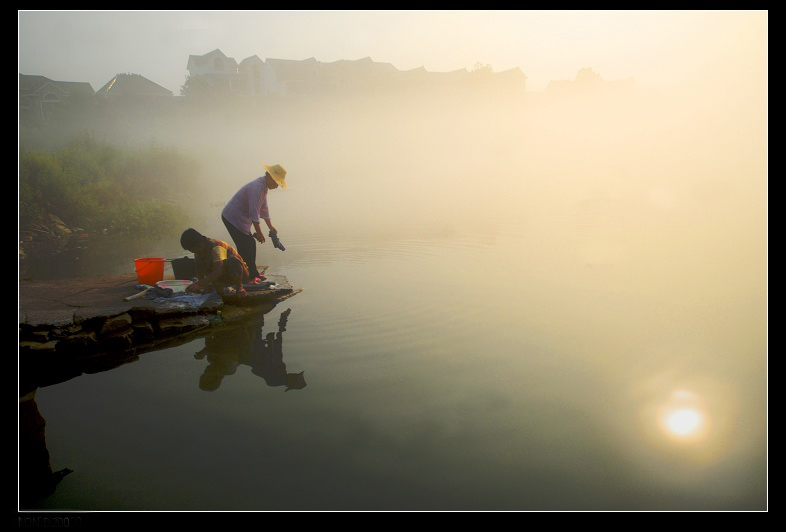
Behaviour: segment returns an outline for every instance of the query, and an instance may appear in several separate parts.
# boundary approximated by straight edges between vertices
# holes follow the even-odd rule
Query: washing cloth
[[[152,299],[164,297],[171,297],[175,292],[170,288],[164,288],[157,286],[152,286],[145,294],[145,299]]]
[[[160,293],[149,296],[156,289],[152,289],[146,293],[145,297],[167,308],[175,308],[179,309],[192,308],[199,308],[204,306],[223,305],[223,300],[215,290],[204,294],[193,294],[173,295],[172,289],[163,289],[170,291],[169,295]]]
[[[285,252],[285,248],[279,239],[277,233],[270,230],[269,234],[274,246],[275,247]]]

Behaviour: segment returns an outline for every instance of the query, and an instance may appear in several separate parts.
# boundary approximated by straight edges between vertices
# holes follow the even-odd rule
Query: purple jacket
[[[228,220],[233,225],[241,231],[247,234],[251,234],[251,226],[252,222],[260,222],[261,219],[266,220],[270,219],[267,201],[267,195],[268,189],[265,183],[264,177],[260,177],[243,186],[236,194],[235,194],[222,211],[222,216]]]

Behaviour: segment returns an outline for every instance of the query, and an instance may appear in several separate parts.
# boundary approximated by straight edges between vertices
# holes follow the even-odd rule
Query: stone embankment
[[[241,300],[209,300],[199,307],[140,298],[128,301],[124,299],[137,293],[138,280],[133,274],[82,279],[68,279],[53,281],[19,281],[19,354],[20,396],[36,387],[61,382],[79,374],[103,371],[134,359],[140,354],[182,344],[217,326],[230,326],[248,316],[268,312],[279,302],[298,293],[283,276],[268,275],[268,279],[276,283],[275,289],[256,292]]]

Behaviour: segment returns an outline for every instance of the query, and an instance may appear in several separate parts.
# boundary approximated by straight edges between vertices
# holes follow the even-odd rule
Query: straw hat
[[[270,166],[263,164],[263,166],[277,184],[283,189],[287,189],[286,182],[285,183],[286,170],[282,166],[278,164]]]

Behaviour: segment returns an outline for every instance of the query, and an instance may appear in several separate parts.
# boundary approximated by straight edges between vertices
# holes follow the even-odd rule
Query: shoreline
[[[63,382],[82,374],[104,371],[137,359],[140,354],[180,345],[207,334],[216,327],[231,326],[251,317],[269,312],[281,302],[299,293],[303,289],[294,289],[284,276],[267,276],[277,285],[275,289],[257,291],[242,299],[212,298],[196,308],[187,304],[141,298],[124,302],[125,297],[135,294],[138,281],[135,275],[116,275],[47,281],[19,280],[19,394],[21,398],[37,387]]]

